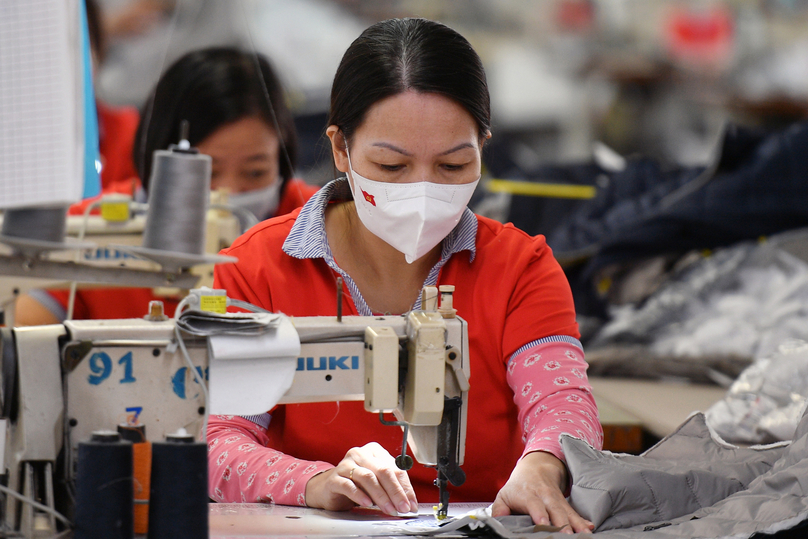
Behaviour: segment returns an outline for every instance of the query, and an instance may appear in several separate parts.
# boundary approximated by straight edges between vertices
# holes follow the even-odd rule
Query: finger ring
[[[352,468],[349,474],[349,478],[352,482],[353,480],[353,475],[356,468],[355,466],[354,468]]]

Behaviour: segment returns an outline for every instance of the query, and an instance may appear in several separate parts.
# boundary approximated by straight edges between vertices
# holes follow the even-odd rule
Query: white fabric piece
[[[191,334],[201,336],[224,335],[258,335],[280,326],[283,321],[284,316],[277,313],[226,313],[222,314],[195,310],[189,310],[182,313],[177,322],[177,326],[182,330]]]
[[[210,413],[220,415],[258,415],[272,409],[292,385],[300,352],[300,341],[297,332],[289,319],[282,315],[276,328],[258,335],[239,336],[233,335],[215,335],[209,337],[209,363]]]

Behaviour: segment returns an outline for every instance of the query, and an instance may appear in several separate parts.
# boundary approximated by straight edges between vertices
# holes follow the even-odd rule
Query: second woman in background
[[[228,189],[230,203],[249,210],[260,220],[287,213],[304,204],[317,189],[292,178],[297,154],[297,138],[292,115],[285,102],[282,86],[265,57],[231,48],[211,48],[188,53],[170,67],[161,78],[143,112],[144,120],[140,123],[136,137],[133,157],[144,188],[148,191],[153,151],[178,143],[180,136],[180,125],[183,120],[189,121],[188,142],[213,159],[212,189]]]
[[[176,61],[161,77],[145,106],[135,139],[133,157],[144,191],[148,193],[153,151],[178,143],[180,136],[180,125],[184,119],[189,123],[188,139],[191,145],[212,157],[212,188],[229,190],[229,203],[250,211],[259,220],[288,213],[302,206],[318,189],[292,177],[297,153],[297,138],[292,115],[286,104],[282,87],[266,58],[261,55],[227,47],[216,47],[188,53]],[[159,299],[164,302],[167,314],[172,315],[179,298],[156,297],[151,289],[113,289],[97,288],[80,290],[76,294],[73,319],[112,319],[141,317],[146,314],[150,300]],[[69,291],[61,290],[34,290],[17,301],[15,325],[34,325],[60,322],[66,318]]]

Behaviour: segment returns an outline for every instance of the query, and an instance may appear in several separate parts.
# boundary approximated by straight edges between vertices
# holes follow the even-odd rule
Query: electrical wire
[[[83,213],[82,223],[79,231],[78,240],[80,242],[84,240],[88,224],[91,211],[101,205],[101,199],[100,199],[93,202],[86,207]],[[66,320],[72,320],[74,310],[77,287],[77,281],[71,281],[67,307]],[[82,250],[78,250],[75,255],[75,262],[80,263]]]
[[[241,221],[243,219],[245,224],[243,228],[242,233],[259,223],[259,219],[250,211],[245,208],[238,207],[231,204],[211,204],[209,209],[218,210],[225,210],[236,216]]]
[[[80,242],[84,240],[89,222],[89,218],[92,211],[102,205],[103,201],[103,197],[88,205],[83,212],[82,217],[81,225],[77,239]],[[70,282],[70,289],[66,316],[66,320],[72,320],[75,306],[75,298],[77,291],[77,281]],[[131,201],[128,202],[130,209],[133,213],[138,212],[144,212],[148,210],[148,204]],[[81,261],[81,253],[84,252],[80,250],[76,252],[74,260],[78,263]]]
[[[275,314],[270,311],[257,306],[242,300],[228,298],[228,305],[241,308],[256,313],[264,313]]]
[[[190,303],[191,295],[186,295],[178,304],[175,310],[174,319],[175,323],[178,319],[181,313]]]
[[[148,210],[148,203],[138,202],[134,201],[130,201],[129,206],[133,213],[146,213]]]
[[[205,404],[205,413],[203,417],[203,422],[200,434],[200,439],[204,441],[206,437],[207,426],[210,407],[209,395],[207,386],[203,378],[191,360],[186,347],[180,330],[176,323],[182,311],[190,304],[192,295],[188,295],[180,301],[175,310],[174,319],[175,325],[174,330],[178,345],[185,361],[197,382],[201,387],[203,392]]]
[[[210,407],[210,402],[208,389],[203,377],[191,360],[179,328],[176,324],[174,329],[178,344],[184,359],[198,384],[201,386],[203,392],[205,405],[205,412],[199,437],[200,441],[205,441]]]
[[[52,515],[65,524],[72,527],[72,522],[57,511],[49,507],[38,502],[31,498],[18,493],[12,489],[3,485],[0,485],[0,491],[21,501],[30,504],[35,508]]]
[[[208,388],[202,376],[192,362],[180,330],[176,323],[184,309],[190,305],[192,296],[190,295],[182,299],[175,309],[174,319],[175,325],[174,330],[178,345],[182,355],[186,363],[193,374],[195,379],[202,389],[204,395],[205,405],[205,411],[200,438],[202,441],[206,440],[206,435],[210,405],[210,401]],[[227,298],[228,304],[234,306],[255,312],[269,313],[270,312],[262,308],[241,300]]]

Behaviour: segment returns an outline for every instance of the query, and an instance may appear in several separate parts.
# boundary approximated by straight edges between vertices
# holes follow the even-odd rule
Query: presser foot
[[[438,487],[439,493],[439,505],[435,506],[434,507],[436,519],[440,521],[445,520],[448,516],[448,503],[449,499],[448,480],[444,474],[439,471],[438,477],[435,481],[435,485]]]

